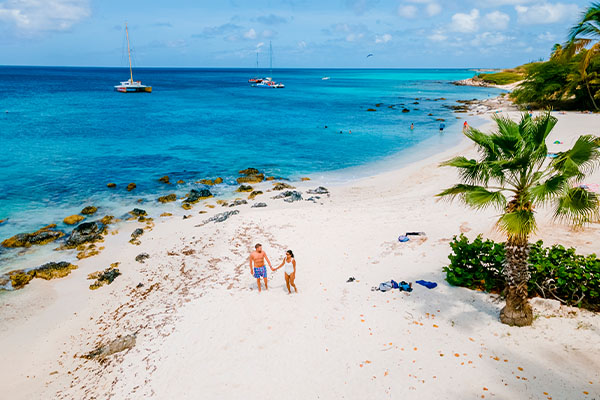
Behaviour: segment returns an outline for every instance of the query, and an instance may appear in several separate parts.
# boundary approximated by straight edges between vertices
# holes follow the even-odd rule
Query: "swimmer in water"
[[[411,123],[410,129],[413,130],[414,130],[414,123]]]

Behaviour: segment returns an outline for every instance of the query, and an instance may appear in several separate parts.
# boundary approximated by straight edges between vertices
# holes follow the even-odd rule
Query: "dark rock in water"
[[[237,183],[241,184],[246,183],[259,183],[265,180],[265,178],[264,174],[260,173],[258,174],[251,174],[238,178],[237,179]]]
[[[433,116],[435,114],[429,113],[428,116]]]
[[[126,191],[131,191],[136,188],[136,184],[134,183],[129,183],[126,188],[128,190]]]
[[[173,193],[168,195],[159,197],[157,200],[158,201],[164,204],[164,203],[176,201],[177,199],[177,197],[175,193]]]
[[[308,190],[307,193],[312,194],[329,194],[329,192],[327,188],[321,186],[313,190]]]
[[[240,185],[236,190],[236,192],[251,192],[253,191],[253,187],[248,185]]]
[[[241,199],[235,199],[233,203],[228,206],[231,207],[247,204],[249,203],[245,200]]]
[[[128,213],[135,217],[147,216],[148,215],[146,211],[142,209],[134,208],[133,210]]]
[[[436,121],[445,122],[445,119],[441,118],[437,118],[439,119],[436,119]]]
[[[258,169],[254,168],[249,168],[239,171],[239,174],[242,175],[255,175],[260,173]]]
[[[289,202],[299,201],[302,200],[302,196],[300,192],[296,191],[286,191],[272,198],[277,199],[284,199],[284,201]]]
[[[275,191],[279,191],[287,189],[294,189],[296,188],[286,183],[280,182],[274,184],[273,189]]]
[[[369,108],[365,111],[370,112],[375,112],[376,110],[377,109]]]
[[[135,257],[135,261],[136,261],[140,263],[144,263],[146,259],[148,259],[150,257],[149,254],[145,253],[141,253]]]
[[[100,221],[103,225],[109,225],[112,223],[113,223],[114,216],[109,215],[105,215]],[[117,222],[119,221],[114,221]]]
[[[117,267],[119,264],[118,262],[111,264],[111,266],[103,271],[99,271],[92,273],[88,275],[88,279],[95,279],[95,282],[89,286],[90,290],[95,290],[105,285],[111,284],[121,273]]]
[[[24,233],[18,234],[10,238],[4,240],[1,244],[3,247],[10,248],[25,247],[27,248],[33,245],[44,245],[64,236],[63,232],[55,230],[56,224],[52,224],[32,233]]]
[[[97,208],[93,206],[87,206],[81,210],[81,214],[88,215],[92,215],[96,213],[97,212]]]
[[[256,204],[252,205],[252,208],[260,208],[267,207],[267,204],[263,202],[258,202],[260,203],[254,203]]]
[[[232,210],[234,211],[229,211],[217,214],[210,218],[202,222],[204,223],[195,226],[198,226],[196,227],[202,226],[210,222],[218,223],[219,222],[223,222],[233,215],[239,214],[239,210]]]
[[[48,280],[65,277],[70,274],[72,269],[77,269],[78,267],[68,262],[50,262],[43,265],[37,268],[32,271],[34,277],[43,279]]]
[[[416,101],[411,104],[415,105],[418,105],[419,103],[420,102]]]
[[[114,188],[116,187],[116,183],[111,183],[113,182],[107,184],[108,189],[109,188]]]
[[[134,240],[143,235],[144,234],[144,230],[140,228],[138,228],[134,230],[134,231],[131,235],[132,240]]]
[[[136,344],[136,334],[131,334],[123,337],[118,338],[105,345],[98,346],[98,347],[82,357],[86,359],[92,360],[96,360],[102,362],[108,357],[114,354],[122,352],[126,350],[132,349]]]
[[[212,193],[207,189],[192,189],[185,200],[184,199],[184,203],[196,203],[201,200],[208,198],[213,197]]]
[[[209,186],[214,186],[215,184],[216,183],[212,180],[208,179],[202,179],[196,182],[197,183],[198,183]]]
[[[219,177],[215,179],[214,182],[215,186],[217,184],[219,184],[223,183],[223,178]]]
[[[105,227],[104,225],[96,221],[91,222],[85,222],[74,228],[66,242],[67,247],[75,247],[81,244],[92,242],[102,239],[102,234],[104,233]]]
[[[248,198],[250,200],[252,200],[256,198],[256,196],[263,194],[263,192],[261,191],[252,191]]]
[[[9,274],[10,281],[13,289],[17,290],[22,288],[30,282],[34,277],[32,271],[26,272],[22,270],[12,271]]]
[[[169,176],[166,175],[158,179],[158,181],[166,184],[170,184],[171,183],[170,180]]]
[[[405,113],[406,113],[410,112],[410,110],[406,108],[403,108],[402,112]]]
[[[84,220],[86,218],[85,217],[75,214],[77,215],[72,215],[64,218],[63,223],[69,225],[74,225]]]
[[[180,184],[185,184],[185,181],[180,179],[181,180],[179,180],[175,183]]]

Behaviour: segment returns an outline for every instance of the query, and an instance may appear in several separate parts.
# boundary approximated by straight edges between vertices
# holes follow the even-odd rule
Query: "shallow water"
[[[95,68],[0,67],[0,220],[8,217],[8,222],[0,225],[0,240],[21,232],[35,230],[48,223],[58,223],[61,229],[70,230],[59,221],[89,204],[100,205],[99,215],[117,215],[136,206],[139,198],[150,200],[171,192],[182,195],[196,184],[165,186],[156,180],[167,173],[173,182],[182,179],[187,182],[220,176],[233,186],[239,169],[255,166],[267,174],[295,179],[301,176],[337,171],[336,180],[357,176],[357,166],[388,160],[425,140],[429,149],[447,145],[458,136],[440,135],[438,118],[446,119],[446,132],[456,131],[457,118],[443,105],[454,105],[456,100],[495,96],[499,90],[450,85],[450,81],[472,77],[471,70],[346,70],[290,69],[273,71],[274,79],[285,83],[286,89],[260,89],[250,87],[246,80],[257,75],[254,70],[232,69],[135,69],[134,78],[153,86],[153,93],[125,94],[114,92],[111,87],[129,76],[126,69]],[[14,250],[0,252],[0,271],[15,268]],[[135,182],[138,188],[128,193],[124,188],[128,182]],[[227,194],[232,187],[216,189],[221,194]],[[106,188],[108,182],[117,182],[117,189]],[[403,106],[411,110],[402,114]],[[166,210],[175,205],[161,206]]]

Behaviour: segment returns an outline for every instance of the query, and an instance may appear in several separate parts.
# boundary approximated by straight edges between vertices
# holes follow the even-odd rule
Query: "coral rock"
[[[80,245],[86,243],[94,242],[102,239],[102,235],[105,230],[105,226],[97,221],[91,222],[85,222],[74,228],[66,242],[66,247],[75,247]]]
[[[83,208],[81,212],[81,214],[88,215],[92,215],[96,213],[97,212],[97,208],[93,206],[88,206],[84,208]]]
[[[158,179],[159,181],[164,183],[166,184],[170,184],[170,180],[169,176],[166,175]]]
[[[13,289],[21,289],[31,281],[34,277],[33,272],[26,272],[22,270],[14,271],[9,273],[9,276]]]
[[[30,247],[33,245],[43,245],[51,242],[65,235],[63,232],[53,230],[56,226],[56,224],[51,224],[33,233],[22,233],[14,236],[3,241],[1,245],[8,248],[25,247]]]
[[[165,212],[161,214],[160,213],[160,217],[168,217],[174,215],[171,213]]]
[[[236,190],[236,192],[252,192],[253,190],[252,186],[246,185],[240,185]]]
[[[99,221],[104,225],[108,225],[117,221],[113,221],[114,217],[115,216],[106,215]]]
[[[251,200],[255,199],[256,197],[257,196],[263,194],[263,192],[261,191],[251,191],[253,192],[249,195],[248,199]]]
[[[212,193],[207,189],[192,189],[185,200],[184,199],[184,203],[196,203],[201,200],[213,197]]]
[[[255,175],[260,173],[258,169],[254,168],[249,168],[239,171],[239,174],[242,175]]]
[[[126,188],[128,190],[126,191],[131,191],[137,187],[135,183],[129,183]]]
[[[135,217],[146,216],[148,215],[146,211],[142,209],[134,208],[133,210],[128,213],[132,215]]]
[[[70,274],[71,270],[77,269],[77,266],[64,261],[62,262],[50,262],[43,265],[39,267],[32,271],[35,278],[39,278],[43,279],[48,280],[65,277]]]
[[[159,197],[157,200],[162,203],[172,202],[177,200],[177,197],[175,193],[173,193],[168,195]]]
[[[275,183],[272,190],[279,191],[287,189],[294,189],[296,188],[286,183],[280,182],[276,183]]]
[[[223,178],[219,177],[214,180],[214,184],[219,184],[223,183]]]
[[[80,215],[72,215],[65,218],[64,218],[63,222],[68,225],[74,225],[84,220],[86,218]]]
[[[111,183],[113,182],[107,184],[108,189],[109,188],[114,188],[116,187],[116,183]]]

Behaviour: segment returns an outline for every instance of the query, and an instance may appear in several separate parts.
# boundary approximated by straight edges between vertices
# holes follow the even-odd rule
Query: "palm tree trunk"
[[[594,95],[593,95],[589,86],[589,82],[586,81],[586,85],[588,93],[589,96],[591,100],[595,110],[597,111],[599,110],[594,98]]]
[[[507,285],[506,306],[501,310],[500,319],[502,323],[512,326],[527,326],[532,324],[533,318],[532,308],[528,302],[528,293],[527,286],[530,276],[528,269],[529,247],[527,240],[509,238],[505,248],[505,255],[504,274],[506,279]]]

